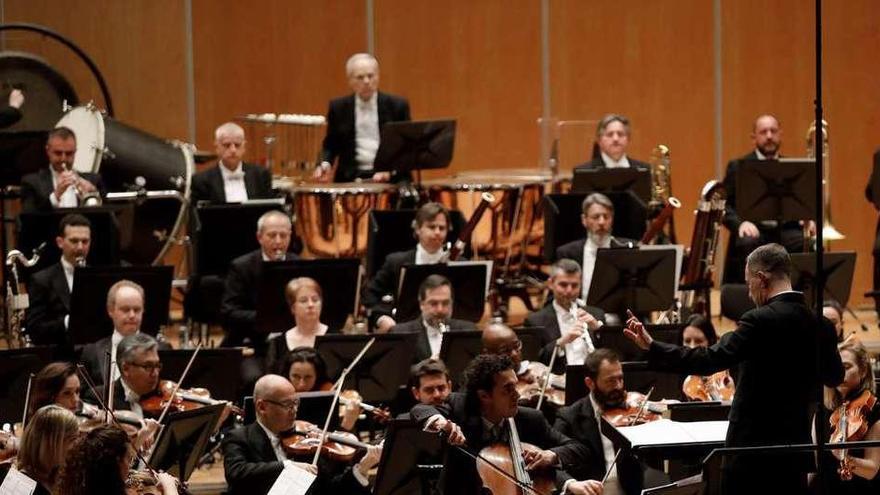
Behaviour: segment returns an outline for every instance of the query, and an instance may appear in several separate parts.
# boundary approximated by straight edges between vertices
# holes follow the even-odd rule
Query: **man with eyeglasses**
[[[336,493],[369,494],[367,474],[371,468],[378,464],[381,454],[381,446],[371,446],[364,457],[355,465],[334,476],[324,463],[319,463],[317,467],[307,463],[291,461],[282,448],[280,436],[293,428],[299,402],[294,386],[284,377],[269,374],[262,377],[255,383],[253,396],[256,415],[256,422],[231,430],[223,440],[224,468],[229,495],[246,494],[267,494],[284,469],[301,469],[318,476],[307,493],[312,495]]]
[[[543,367],[540,363],[534,363],[522,359],[522,342],[514,331],[509,327],[499,322],[493,322],[486,326],[482,334],[483,354],[502,355],[508,356],[511,360],[518,379],[530,383],[535,382]]]

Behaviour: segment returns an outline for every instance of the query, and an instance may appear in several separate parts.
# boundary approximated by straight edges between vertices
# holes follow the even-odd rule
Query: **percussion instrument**
[[[368,214],[371,209],[390,209],[395,202],[396,188],[390,184],[375,183],[295,184],[289,179],[275,180],[275,187],[287,191],[293,196],[294,222],[297,234],[303,242],[303,258],[337,257],[336,258],[365,256],[367,248]]]
[[[166,141],[108,117],[91,104],[69,109],[55,126],[65,126],[73,130],[77,138],[77,150],[72,168],[78,172],[100,173],[108,191],[138,193],[115,198],[127,202],[136,199],[131,215],[122,215],[120,221],[124,233],[131,232],[130,236],[124,234],[121,244],[124,259],[133,264],[157,264],[176,239],[176,235],[184,225],[194,165],[192,147],[183,143]],[[147,197],[146,191],[167,193]],[[109,195],[108,200],[115,200]]]
[[[244,126],[249,141],[263,145],[251,147],[249,154],[252,161],[266,165],[272,172],[274,176],[288,177],[299,182],[310,178],[317,167],[326,125],[326,118],[322,115],[284,114],[264,113],[266,114],[250,114],[234,119]]]

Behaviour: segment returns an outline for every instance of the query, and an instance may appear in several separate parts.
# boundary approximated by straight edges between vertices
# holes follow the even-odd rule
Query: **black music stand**
[[[113,284],[124,279],[137,283],[143,287],[145,293],[144,310],[141,331],[152,336],[157,335],[163,325],[168,323],[173,265],[153,266],[77,267],[74,273],[74,283],[71,298],[71,308],[68,331],[74,344],[79,345],[89,344],[112,334],[114,326],[107,313],[106,304],[107,293]]]
[[[416,210],[410,209],[403,210],[370,210],[366,260],[366,277],[371,277],[380,269],[387,255],[396,252],[409,250],[415,248],[417,241],[413,233],[412,225],[415,219]],[[447,242],[453,243],[458,237],[459,233],[466,223],[463,214],[457,210],[449,210],[451,223],[447,237]],[[469,246],[463,254],[468,254]]]
[[[427,264],[425,265],[404,265],[401,269],[394,316],[396,321],[403,322],[412,320],[421,314],[418,298],[418,290],[423,281],[432,274],[442,275],[449,279],[454,289],[453,318],[477,322],[481,319],[485,309],[485,303],[487,295],[487,270],[484,264]]]
[[[424,169],[434,169],[447,168],[453,156],[456,128],[456,120],[438,120],[434,121],[414,121],[388,122],[383,125],[380,132],[380,144],[374,162],[374,171],[386,171],[403,175],[415,169],[418,183],[420,183],[420,171]]]
[[[354,369],[349,372],[342,389],[354,389],[359,391],[365,402],[372,403],[390,403],[397,397],[398,389],[409,381],[410,368],[415,352],[416,334],[345,335],[317,335],[315,345],[316,351],[323,357],[326,364],[328,376],[333,380],[337,380],[344,368],[350,364],[371,338],[376,338],[376,342],[369,349]]]
[[[650,171],[631,168],[601,168],[597,169],[574,169],[573,174],[571,191],[575,193],[588,193],[597,192],[605,194],[615,192],[623,192],[630,191],[645,203],[651,201],[652,178]]]
[[[196,250],[195,271],[199,276],[210,275],[225,275],[232,259],[260,248],[256,238],[257,220],[265,213],[272,210],[281,210],[283,204],[273,204],[260,201],[255,203],[197,205],[193,210],[192,223]]]
[[[544,223],[544,236],[543,254],[546,260],[555,261],[557,248],[569,242],[585,238],[586,232],[581,220],[582,210],[582,203],[587,194],[581,193],[549,194],[544,197],[543,209]],[[640,239],[646,230],[648,211],[644,202],[631,192],[610,192],[605,195],[610,199],[615,208],[612,235],[636,240]]]
[[[319,426],[323,427],[331,407],[335,393],[331,391],[316,391],[314,392],[307,392],[297,393],[297,397],[299,401],[296,417],[297,420],[303,420]],[[330,415],[331,421],[329,429],[331,430],[337,429],[339,423],[338,404],[334,411],[334,414]]]
[[[430,486],[437,480],[442,469],[442,455],[444,448],[441,436],[423,431],[422,426],[416,421],[395,419],[390,422],[378,468],[374,494],[379,495],[408,495],[416,493],[434,493]]]
[[[728,419],[731,406],[730,402],[712,401],[707,402],[683,402],[666,404],[669,411],[669,419],[674,421],[685,422],[708,421],[722,421]]]
[[[207,443],[217,427],[218,423],[225,408],[226,404],[216,404],[178,413],[170,414],[165,422],[148,463],[153,469],[165,471],[175,476],[184,482],[188,480],[205,451]]]
[[[848,305],[856,259],[856,252],[852,251],[845,252],[824,252],[823,259],[823,274],[825,282],[823,299],[834,299],[844,307]],[[812,306],[815,301],[814,291],[816,276],[816,253],[791,253],[793,268],[791,280],[793,289],[803,292],[808,304]]]
[[[265,333],[282,332],[292,327],[294,322],[284,294],[287,283],[292,279],[300,277],[308,277],[313,279],[321,286],[323,295],[320,321],[328,325],[328,331],[335,332],[343,328],[349,315],[356,314],[357,290],[360,285],[360,260],[355,258],[341,258],[337,259],[301,260],[278,262],[264,262],[262,275],[259,284],[256,311],[256,330]]]
[[[0,424],[5,423],[13,424],[22,420],[25,404],[25,397],[27,392],[29,376],[38,372],[47,364],[52,361],[53,348],[48,345],[28,348],[0,350]]]
[[[588,305],[601,308],[608,312],[624,314],[628,308],[636,314],[668,309],[674,302],[677,285],[680,257],[676,249],[671,247],[660,249],[599,249],[587,300]]]
[[[673,483],[655,487],[647,488],[642,491],[642,495],[699,495],[703,493],[707,485],[702,479],[702,475],[697,475],[692,477],[686,478]]]
[[[637,361],[644,360],[647,352],[640,348],[623,334],[624,326],[604,325],[595,333],[594,343],[597,348],[610,348],[617,352],[620,357],[621,361]],[[686,324],[645,324],[646,329],[654,340],[677,345],[681,345],[681,334]]]
[[[454,388],[458,388],[464,381],[462,375],[468,364],[477,356],[483,352],[482,331],[450,331],[443,335],[439,357],[445,364]],[[525,327],[514,329],[523,345],[521,353],[523,360],[536,360],[540,350],[540,340],[539,333],[543,331],[543,327]]]
[[[240,398],[241,378],[240,369],[243,358],[241,348],[218,348],[216,349],[201,349],[182,385],[187,388],[200,387],[209,389],[214,399],[236,402]],[[185,369],[195,349],[169,349],[157,351],[163,367],[163,376],[175,380],[179,378]]]
[[[679,399],[681,395],[681,384],[684,377],[677,373],[672,373],[650,370],[646,362],[641,361],[621,362],[624,374],[624,385],[627,391],[637,391],[644,394],[654,387],[651,397],[652,400],[667,399]],[[579,399],[587,396],[588,392],[584,379],[586,370],[585,365],[567,365],[566,370],[566,387],[565,391],[566,405],[570,405]]]
[[[794,160],[773,161],[749,160],[741,162],[736,177],[736,210],[742,219],[754,222],[769,220],[777,221],[780,229],[783,222],[815,219],[816,201],[815,191],[816,175],[816,160],[798,159]]]

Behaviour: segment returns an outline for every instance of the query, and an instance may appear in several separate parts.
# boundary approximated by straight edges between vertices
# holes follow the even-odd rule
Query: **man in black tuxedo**
[[[50,166],[24,176],[21,182],[21,194],[22,212],[51,211],[55,208],[80,206],[77,191],[82,194],[97,193],[104,195],[103,184],[98,175],[84,172],[73,172],[71,169],[77,148],[76,136],[72,130],[66,127],[58,127],[49,131],[45,149]]]
[[[528,315],[523,326],[542,328],[539,360],[543,363],[549,365],[554,352],[558,353],[554,365],[553,373],[564,373],[565,366],[583,364],[584,360],[594,349],[594,333],[604,324],[605,314],[600,308],[588,306],[584,308],[576,307],[577,317],[572,316],[571,308],[577,304],[581,291],[582,275],[580,267],[576,261],[564,257],[551,266],[548,285],[553,295],[553,301],[541,309]]]
[[[626,154],[631,134],[629,119],[622,115],[616,114],[608,114],[601,119],[597,127],[595,144],[592,159],[575,167],[581,169],[628,168],[634,168],[638,170],[650,170],[650,166],[646,163],[629,157]]]
[[[465,371],[466,393],[452,393],[447,403],[439,406],[419,404],[411,410],[413,419],[424,425],[427,431],[443,431],[448,437],[449,443],[475,453],[494,443],[507,444],[511,437],[513,424],[520,440],[535,447],[522,447],[527,468],[532,474],[543,473],[552,477],[561,493],[584,494],[597,494],[602,492],[602,483],[594,480],[576,481],[567,473],[568,469],[584,462],[586,451],[582,445],[552,429],[540,411],[518,406],[519,395],[516,389],[517,377],[509,356],[484,354],[475,358]],[[441,483],[445,494],[481,493],[482,483],[476,469],[475,461],[454,446],[447,449]]]
[[[416,351],[413,362],[418,362],[431,357],[437,357],[440,351],[443,335],[446,331],[477,331],[476,327],[472,322],[452,318],[454,295],[452,285],[449,279],[441,275],[435,274],[429,276],[420,284],[418,294],[421,313],[418,317],[408,322],[397,324],[389,331],[393,333],[417,333]]]
[[[140,418],[144,419],[144,412],[139,401],[159,393],[158,389],[160,372],[162,367],[158,352],[159,344],[152,336],[138,332],[125,337],[119,342],[116,352],[116,362],[120,377],[113,382],[113,404],[114,410],[126,410],[131,411]],[[89,389],[83,401],[98,405]],[[103,394],[103,389],[96,392]],[[91,377],[97,378],[96,374]]]
[[[410,121],[409,104],[405,98],[378,91],[379,77],[378,61],[372,54],[359,53],[350,57],[346,64],[346,72],[353,94],[331,100],[327,115],[327,133],[324,139],[321,154],[321,165],[315,170],[315,178],[328,181],[332,175],[334,182],[350,182],[356,179],[370,179],[376,182],[406,179],[408,174],[393,175],[388,172],[374,172],[373,164],[379,145],[381,128],[386,122]],[[338,157],[335,172],[331,172],[333,163]]]
[[[293,386],[288,380],[280,376],[270,374],[260,378],[255,385],[253,394],[257,421],[231,431],[223,438],[224,466],[225,475],[229,488],[228,495],[249,494],[259,495],[268,493],[283,469],[302,469],[318,476],[307,493],[313,495],[342,493],[349,494],[369,494],[367,472],[377,464],[381,455],[381,447],[371,446],[364,457],[352,467],[335,476],[320,461],[317,467],[307,463],[289,460],[280,445],[279,434],[293,428],[299,401]]]
[[[756,249],[748,256],[744,273],[751,298],[758,307],[744,314],[733,331],[723,335],[717,343],[709,347],[686,348],[654,341],[636,318],[627,320],[626,335],[647,352],[649,364],[654,368],[704,376],[738,365],[737,386],[730,412],[726,446],[733,447],[811,443],[812,412],[822,403],[822,385],[832,388],[842,381],[844,373],[833,328],[827,320],[818,321],[805,302],[803,294],[792,290],[790,276],[792,266],[790,258],[784,247],[778,244],[767,244]],[[785,457],[753,455],[730,456],[724,461],[722,484],[727,494],[758,493],[804,493],[806,489],[806,473],[813,459],[791,454]],[[774,401],[780,383],[787,383],[785,401]],[[773,415],[783,421],[768,421],[766,406],[775,403]]]
[[[384,263],[366,287],[363,294],[363,302],[368,312],[370,325],[379,333],[386,333],[397,323],[391,315],[399,282],[400,269],[405,265],[443,263],[445,254],[442,248],[445,242],[450,224],[449,211],[441,203],[431,202],[420,207],[417,211],[413,225],[414,235],[419,241],[414,249],[392,253],[387,256]]]
[[[41,345],[57,345],[72,348],[72,343],[67,333],[68,320],[70,308],[70,296],[72,292],[74,269],[77,264],[84,263],[89,251],[91,238],[91,222],[85,217],[78,214],[67,214],[60,220],[56,244],[62,253],[59,262],[34,274],[31,278],[28,287],[30,303],[26,313],[26,328],[34,344]]]
[[[595,265],[596,253],[599,248],[635,246],[635,241],[624,238],[616,238],[612,234],[614,219],[614,205],[608,197],[600,193],[592,193],[585,198],[582,204],[582,221],[587,233],[584,239],[569,242],[557,248],[556,253],[557,259],[566,258],[577,261],[582,268],[582,297],[586,300],[592,280],[592,276]]]
[[[236,123],[228,122],[219,126],[215,131],[215,149],[219,159],[217,166],[198,173],[192,177],[191,197],[192,205],[204,200],[214,204],[231,203],[238,203],[249,200],[275,197],[272,190],[272,174],[266,167],[242,162],[246,149],[245,130]]]
[[[880,179],[877,175],[880,174],[880,149],[873,154],[873,165],[871,175],[865,189],[865,198],[874,205],[875,210],[880,211],[880,198],[874,198],[872,185],[874,181]],[[873,287],[874,291],[880,290],[880,217],[878,217],[877,223],[875,229],[875,239],[872,250],[872,254],[874,259],[873,270]],[[875,304],[875,308],[880,314],[880,296],[874,296]]]

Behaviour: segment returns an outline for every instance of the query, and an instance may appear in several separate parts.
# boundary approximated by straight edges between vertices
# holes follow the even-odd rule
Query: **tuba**
[[[833,226],[831,217],[830,192],[830,152],[828,134],[828,123],[823,120],[822,125],[823,152],[822,161],[823,208],[824,223],[822,227],[822,234],[825,241],[830,241],[841,240],[846,237]],[[806,135],[806,157],[815,159],[815,137],[817,132],[816,123],[814,120],[808,128]]]

